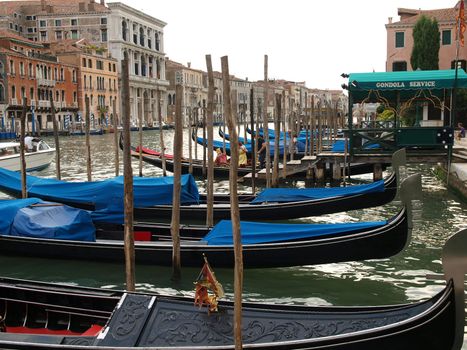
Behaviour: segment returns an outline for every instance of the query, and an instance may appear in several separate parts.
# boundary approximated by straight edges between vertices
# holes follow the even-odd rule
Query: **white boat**
[[[30,152],[25,151],[26,165],[26,171],[40,170],[46,168],[51,162],[55,154],[55,148],[51,148],[45,141],[40,140],[35,150]],[[3,168],[14,171],[20,171],[21,166],[20,153],[20,142],[0,142],[0,167]]]

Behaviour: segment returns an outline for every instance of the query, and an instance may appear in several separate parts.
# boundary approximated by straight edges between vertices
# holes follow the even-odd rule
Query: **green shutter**
[[[404,32],[396,32],[395,42],[395,46],[396,48],[400,48],[404,47]]]
[[[451,30],[443,30],[442,33],[442,45],[451,45]]]

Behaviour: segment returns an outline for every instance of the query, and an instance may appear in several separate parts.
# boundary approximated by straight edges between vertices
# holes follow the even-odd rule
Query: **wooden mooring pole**
[[[225,106],[224,113],[225,114],[231,139],[231,150],[230,173],[229,178],[231,195],[230,198],[232,229],[234,245],[235,262],[234,275],[234,341],[236,350],[240,350],[243,348],[242,343],[242,301],[243,279],[243,263],[242,248],[240,228],[240,219],[237,184],[239,151],[238,144],[238,137],[235,126],[235,121],[232,114],[232,109],[230,89],[230,79],[228,61],[227,55],[221,58],[222,69],[224,102]]]
[[[156,92],[158,111],[158,118],[159,128],[160,140],[161,154],[162,164],[163,176],[165,177],[167,176],[166,165],[165,152],[164,137],[164,133],[162,123],[161,99],[161,92],[158,88]]]
[[[115,162],[115,176],[119,176],[119,155],[118,126],[118,116],[116,108],[116,101],[114,98],[112,102],[113,117],[112,124],[113,124],[114,134],[114,142]]]
[[[90,97],[86,96],[85,101],[85,109],[86,107],[85,116],[85,141],[86,157],[87,173],[87,177],[88,181],[92,181],[92,170],[91,165],[92,167],[91,158],[90,136],[90,113],[89,98]]]
[[[143,163],[142,159],[143,135],[143,114],[139,112],[138,119],[138,126],[139,126],[138,130],[139,158],[138,167],[139,171],[139,176],[142,177],[143,175]]]
[[[53,96],[54,95],[50,94],[50,103],[51,113],[53,125],[53,130],[55,146],[56,152],[55,151],[56,171],[56,178],[61,181],[61,177],[60,156],[60,149],[58,131],[58,124],[56,118],[55,109],[53,100]]]
[[[171,234],[173,243],[172,266],[172,281],[179,281],[181,277],[181,267],[180,244],[179,227],[180,229],[180,203],[181,181],[181,164],[183,141],[182,100],[181,96],[183,96],[183,87],[180,85],[176,85],[176,96],[175,121],[174,146],[174,162],[173,181],[174,185],[173,190],[172,213],[171,222]]]
[[[213,221],[214,179],[214,171],[213,167],[214,165],[212,148],[213,150],[213,122],[214,100],[214,80],[211,57],[210,55],[206,55],[206,61],[208,77],[208,90],[207,113],[207,137],[208,143],[207,152],[208,159],[207,176],[207,213],[206,222],[207,226],[213,226]]]
[[[280,155],[279,153],[280,131],[280,120],[282,111],[281,108],[281,94],[275,94],[275,102],[274,125],[275,130],[274,151],[273,165],[272,180],[272,187],[278,187],[279,183],[279,159]]]
[[[133,174],[131,162],[130,135],[130,105],[129,66],[128,59],[125,54],[125,57],[122,61],[122,103],[123,139],[124,191],[124,239],[125,261],[126,283],[126,289],[129,291],[135,291],[135,257],[134,246],[133,223],[133,209],[134,205],[133,182]]]
[[[27,102],[27,98],[23,96],[23,102],[22,111],[20,119],[20,151],[21,167],[20,165],[21,173],[21,179],[22,197],[23,199],[27,198],[27,180],[26,173],[27,165],[26,167],[25,148],[25,128],[26,122]]]
[[[266,145],[266,187],[269,188],[271,187],[271,166],[269,137],[268,116],[268,96],[269,98],[268,92],[269,88],[268,75],[268,56],[264,54],[264,87],[263,110],[263,129]]]

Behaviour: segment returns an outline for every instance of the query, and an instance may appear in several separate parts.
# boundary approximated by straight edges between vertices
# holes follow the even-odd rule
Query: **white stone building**
[[[166,107],[167,89],[169,83],[166,79],[163,29],[166,23],[120,2],[108,3],[108,7],[111,12],[108,16],[108,43],[109,53],[121,63],[126,52],[129,59],[130,99],[131,123],[138,126],[138,116],[143,115],[143,125],[150,126],[157,124],[159,107],[164,121],[166,121],[167,113]],[[121,64],[119,64],[119,73],[121,73]]]

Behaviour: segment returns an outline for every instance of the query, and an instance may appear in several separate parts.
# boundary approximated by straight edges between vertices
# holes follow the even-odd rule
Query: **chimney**
[[[187,67],[190,68],[191,68],[191,62],[187,62]]]
[[[41,0],[41,10],[44,11],[46,10],[46,2],[45,0]]]
[[[105,6],[105,0],[100,0],[100,4],[103,6]]]
[[[392,17],[388,17],[388,20],[389,24],[392,24],[392,20],[393,18]]]
[[[79,12],[85,12],[85,4],[84,2],[80,2],[79,5]]]

